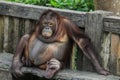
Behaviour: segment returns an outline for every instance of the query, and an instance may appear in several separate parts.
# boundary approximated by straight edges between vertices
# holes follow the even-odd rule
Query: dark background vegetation
[[[67,9],[80,11],[84,11],[88,12],[89,11],[93,11],[94,9],[94,5],[93,0],[6,0],[9,1],[16,2],[28,4],[31,4],[43,6],[52,7],[64,9]]]

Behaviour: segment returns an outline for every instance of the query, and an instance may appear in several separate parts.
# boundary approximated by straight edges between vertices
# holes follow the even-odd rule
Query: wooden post
[[[9,17],[9,21],[8,32],[8,38],[9,36],[8,41],[8,48],[7,52],[12,53],[13,53],[14,47],[13,49],[14,36],[14,18],[13,17]]]
[[[14,35],[13,48],[13,53],[14,53],[19,40],[19,18],[15,18],[14,16]]]
[[[108,51],[110,51],[109,62],[108,66],[110,70],[110,72],[114,73],[115,75],[117,72],[117,55],[118,51],[119,41],[120,40],[118,35],[114,34],[111,33],[111,35],[110,42],[111,40],[110,44],[111,42],[110,46],[110,50]],[[114,27],[114,26],[113,25],[113,27]],[[113,64],[114,64],[114,65],[113,66]]]
[[[100,53],[102,65],[106,70],[109,70],[110,68],[109,63],[110,65],[110,61],[109,57],[110,59],[111,46],[111,33],[104,33],[104,34],[101,41],[102,41],[101,47],[102,45],[101,53]]]
[[[8,37],[9,39],[8,32],[9,27],[8,29],[9,25],[9,18],[10,17],[6,16],[4,18],[4,47],[3,52],[7,52],[8,48]]]
[[[28,34],[30,30],[30,21],[31,20],[27,19],[25,21],[25,33]]]
[[[120,40],[119,42],[118,50],[117,59],[117,70],[116,70],[118,75],[120,75]]]
[[[0,52],[3,52],[3,47],[4,35],[3,37],[4,33],[4,20],[3,16],[0,16]]]
[[[87,13],[85,23],[85,32],[89,37],[90,38],[94,48],[95,48],[96,52],[97,52],[97,56],[101,55],[100,54],[101,48],[101,41],[103,33],[103,18],[106,16],[111,14],[111,13],[103,11],[93,11],[95,12],[91,12]],[[84,61],[83,66],[84,70],[90,70],[91,72],[92,68],[90,64],[90,61],[84,58]],[[100,58],[99,56],[98,58]]]

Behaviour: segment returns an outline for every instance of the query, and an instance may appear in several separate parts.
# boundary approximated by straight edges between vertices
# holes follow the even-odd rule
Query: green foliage
[[[93,0],[7,0],[9,1],[20,2],[21,3],[32,4],[46,6],[59,8],[64,9],[68,9],[82,11],[93,11],[94,9],[94,7]]]
[[[51,6],[64,9],[69,9],[81,11],[90,11],[94,10],[93,0],[50,0],[50,2]]]
[[[50,1],[46,0],[6,0],[9,1],[16,2],[28,4],[41,5],[46,6],[46,4]]]

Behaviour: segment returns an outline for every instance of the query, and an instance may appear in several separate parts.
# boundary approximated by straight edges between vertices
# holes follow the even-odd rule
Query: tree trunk
[[[95,5],[95,9],[98,10],[102,10],[111,11],[115,13],[115,14],[120,16],[120,0],[94,0]]]

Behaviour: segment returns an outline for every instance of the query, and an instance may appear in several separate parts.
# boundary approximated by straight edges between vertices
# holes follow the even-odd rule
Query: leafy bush
[[[44,6],[53,7],[64,9],[68,9],[82,11],[93,11],[94,9],[94,7],[93,0],[9,0],[7,1],[12,1],[17,2],[29,4],[40,5]]]
[[[6,0],[9,1],[16,2],[28,4],[41,5],[46,6],[46,4],[50,1],[48,0]]]
[[[81,11],[90,11],[94,10],[93,0],[50,0],[50,2],[51,6],[64,9],[69,9]]]

